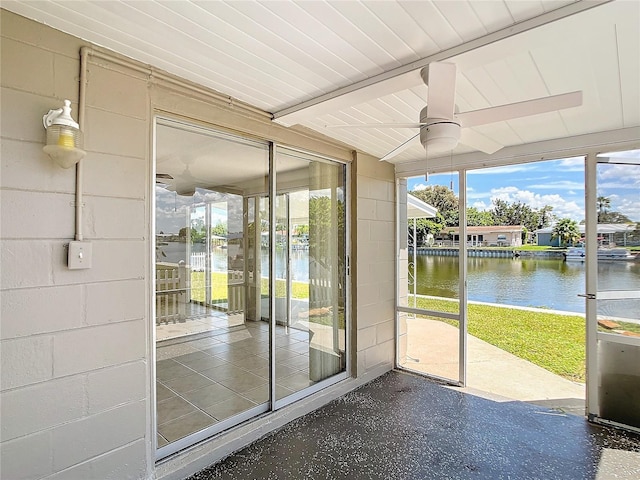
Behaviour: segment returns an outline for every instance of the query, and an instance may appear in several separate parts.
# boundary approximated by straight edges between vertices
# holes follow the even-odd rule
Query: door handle
[[[577,294],[578,297],[582,297],[584,298],[591,299],[595,300],[596,299],[596,295],[591,293],[587,294]]]

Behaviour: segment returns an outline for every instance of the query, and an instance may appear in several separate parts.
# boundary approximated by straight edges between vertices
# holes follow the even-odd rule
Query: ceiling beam
[[[409,177],[437,173],[442,173],[462,169],[476,169],[519,164],[538,161],[551,160],[581,156],[591,153],[597,154],[616,151],[640,149],[640,127],[632,127],[615,130],[593,133],[506,147],[491,155],[480,152],[473,152],[457,155],[452,157],[446,156],[432,159],[406,162],[395,164],[396,177]]]
[[[341,109],[413,87],[422,83],[419,73],[420,69],[432,62],[446,60],[519,34],[557,21],[610,2],[613,0],[583,0],[568,4],[538,16],[501,29],[497,31],[426,57],[330,92],[273,113],[273,121],[286,126],[302,123],[307,119],[312,118]]]

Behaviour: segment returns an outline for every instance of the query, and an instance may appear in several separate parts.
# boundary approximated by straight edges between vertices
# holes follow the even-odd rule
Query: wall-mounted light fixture
[[[43,149],[58,165],[64,168],[70,168],[83,158],[86,153],[82,148],[83,144],[82,132],[80,131],[78,123],[75,122],[71,116],[71,102],[65,99],[63,108],[52,110],[43,116],[43,123],[47,133],[46,145]]]

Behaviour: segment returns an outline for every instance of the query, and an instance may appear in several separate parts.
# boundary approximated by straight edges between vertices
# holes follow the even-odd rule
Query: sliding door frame
[[[266,413],[273,412],[350,377],[352,359],[351,354],[351,275],[349,267],[351,252],[351,163],[308,151],[228,131],[215,125],[204,125],[158,113],[153,117],[151,178],[155,180],[156,170],[156,158],[157,126],[161,124],[170,127],[183,128],[192,132],[207,131],[216,132],[262,143],[268,147],[268,166],[269,170],[266,196],[269,202],[269,334],[269,395],[265,402],[170,443],[161,447],[157,446],[158,417],[157,410],[156,373],[155,290],[154,260],[151,261],[149,285],[150,311],[149,317],[153,323],[150,336],[153,347],[151,351],[151,401],[154,406],[150,421],[153,431],[152,440],[156,461],[162,460],[173,454],[214,436],[228,429]],[[277,159],[280,149],[297,152],[311,157],[316,161],[339,166],[344,169],[345,247],[344,255],[345,271],[345,370],[338,373],[283,398],[276,399],[276,329],[276,271],[275,267],[276,249],[276,234]],[[155,185],[151,183],[150,191],[151,223],[151,253],[155,252],[155,212],[156,208]],[[260,233],[256,227],[255,263],[260,262]],[[287,295],[290,299],[291,275],[287,275],[289,289]],[[206,205],[206,222],[210,224],[209,213],[209,206]],[[244,198],[242,203],[246,209],[247,198],[254,198],[255,194]],[[256,218],[259,214],[259,202],[255,202]],[[211,269],[207,261],[207,273]],[[208,291],[207,301],[212,295]],[[287,304],[290,311],[291,304],[288,300]],[[260,284],[260,278],[254,280]]]

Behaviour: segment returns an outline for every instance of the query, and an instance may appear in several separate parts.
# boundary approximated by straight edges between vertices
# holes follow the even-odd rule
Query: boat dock
[[[564,259],[564,253],[561,251],[523,251],[515,249],[507,249],[485,248],[471,247],[467,249],[468,257],[518,258],[531,258]],[[456,247],[418,247],[416,253],[418,255],[459,256],[459,249]],[[409,252],[413,254],[413,247],[409,246]]]
[[[514,249],[476,248],[469,248],[466,254],[470,257],[485,257],[508,258],[513,258],[517,253]],[[416,255],[428,255],[451,256],[459,256],[459,249],[456,247],[418,247],[416,251]],[[413,251],[413,247],[409,247],[409,253]]]

